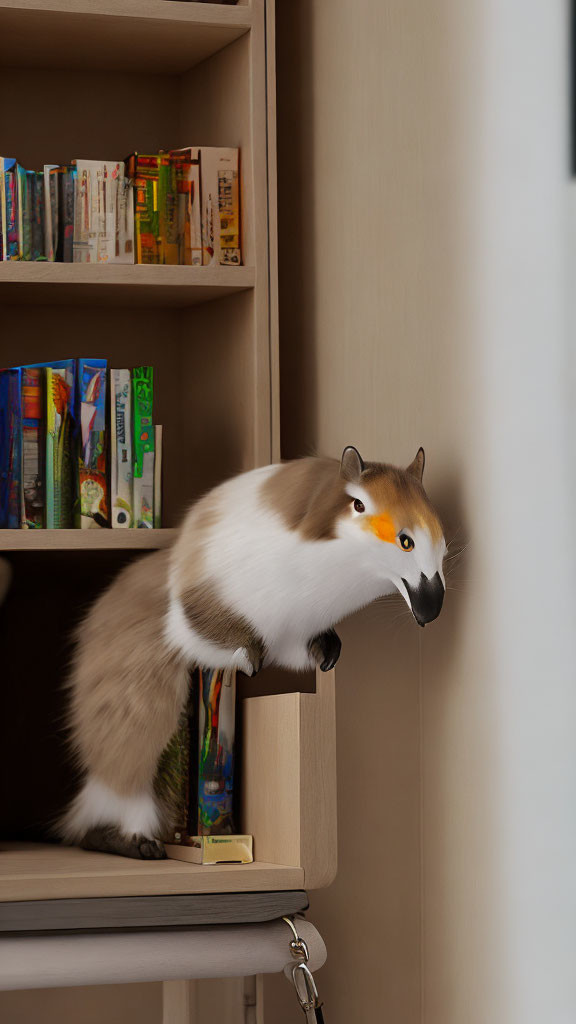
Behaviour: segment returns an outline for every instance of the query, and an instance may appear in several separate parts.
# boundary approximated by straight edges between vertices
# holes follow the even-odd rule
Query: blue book
[[[21,373],[20,368],[0,370],[0,529],[16,529],[20,528],[21,506],[21,446],[22,442],[21,419]]]

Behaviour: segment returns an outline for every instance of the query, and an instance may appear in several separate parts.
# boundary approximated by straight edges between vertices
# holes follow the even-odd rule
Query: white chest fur
[[[310,663],[307,646],[309,640],[358,608],[394,588],[376,574],[359,546],[349,538],[318,541],[303,540],[299,533],[287,528],[280,514],[271,509],[261,495],[261,484],[277,467],[265,467],[229,481],[218,490],[220,507],[217,525],[208,534],[203,550],[204,574],[225,606],[249,621],[266,644],[269,660],[294,669],[306,668]],[[169,622],[170,638],[191,657],[197,656],[202,648],[201,661],[220,656],[220,664],[224,667],[224,653],[206,649],[206,644],[187,624],[179,603],[172,600]]]

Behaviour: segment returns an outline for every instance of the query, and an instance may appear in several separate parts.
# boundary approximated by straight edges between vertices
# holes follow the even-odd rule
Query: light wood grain
[[[162,1024],[194,1024],[196,1017],[196,981],[179,980],[162,983]]]
[[[165,547],[172,543],[177,533],[177,529],[156,529],[150,530],[138,529],[111,529],[93,530],[68,529],[64,530],[0,530],[0,550],[13,551],[104,550],[110,549],[131,550],[135,549],[152,550]]]
[[[141,861],[56,845],[25,843],[1,843],[0,848],[0,901],[117,896],[166,895],[188,893],[265,891],[302,888],[304,875],[300,867],[258,862],[247,865],[225,865],[203,866],[168,860],[160,861]]]
[[[250,8],[246,5],[234,6],[192,3],[172,3],[165,0],[27,0],[3,0],[0,4],[0,38],[10,39],[9,66],[75,68],[133,71],[140,70],[178,74],[206,59],[250,29],[252,17]],[[8,54],[4,49],[4,64]]]
[[[254,287],[255,271],[250,267],[200,267],[133,265],[90,265],[41,262],[7,261],[0,264],[0,299],[3,303],[18,304],[81,304],[155,306],[187,307],[221,298]]]
[[[336,777],[334,672],[325,675],[317,673],[317,692],[313,694],[292,693],[251,699],[244,702],[243,829],[255,835],[255,855],[272,862],[293,863],[303,867],[306,889],[320,888],[329,885],[335,877],[337,860],[336,839]]]

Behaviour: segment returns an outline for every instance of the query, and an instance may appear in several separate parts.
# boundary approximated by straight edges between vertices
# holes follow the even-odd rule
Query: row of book
[[[105,358],[77,358],[0,370],[0,529],[125,528],[151,528],[161,526],[162,428],[153,424],[153,367],[108,370]]]
[[[204,266],[216,264],[241,265],[239,152],[238,148],[188,147],[155,154],[133,154],[124,161],[74,160],[69,166],[45,165],[42,171],[26,170],[13,158],[0,157],[0,253],[2,260],[49,261],[83,263],[133,263]]]

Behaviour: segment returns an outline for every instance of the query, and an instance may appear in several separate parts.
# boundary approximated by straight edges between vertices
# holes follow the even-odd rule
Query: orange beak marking
[[[390,516],[386,514],[371,516],[369,521],[372,532],[381,540],[390,543],[395,543],[396,539],[396,528]]]

